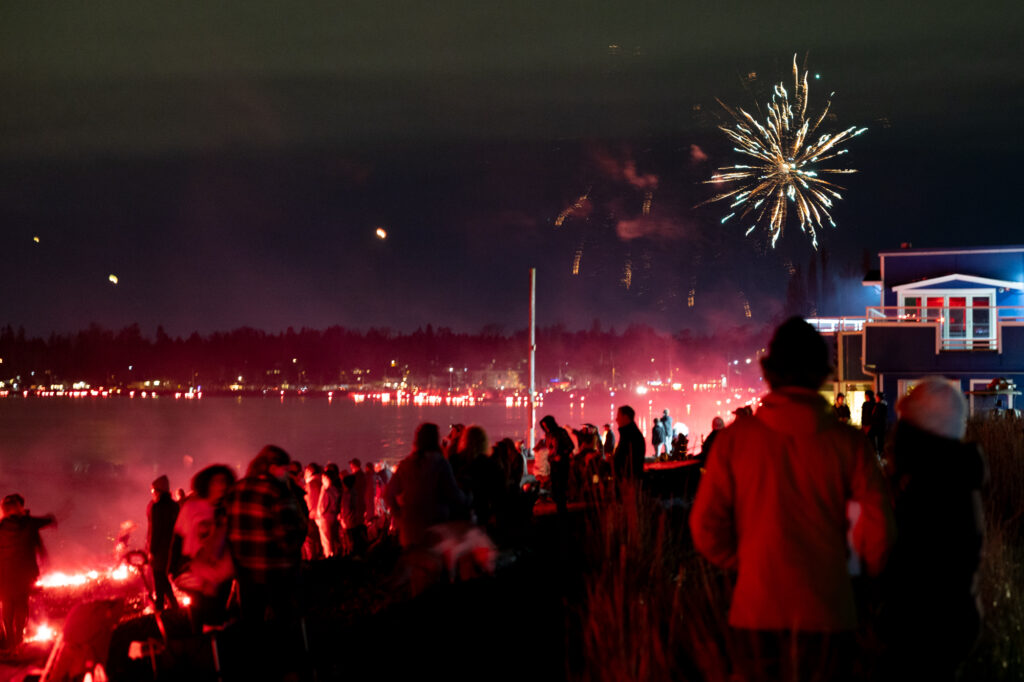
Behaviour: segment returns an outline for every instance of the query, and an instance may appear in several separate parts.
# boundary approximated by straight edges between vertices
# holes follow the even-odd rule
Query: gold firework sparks
[[[743,305],[744,313],[745,318],[750,319],[752,318],[752,313],[751,308],[748,297],[746,295],[743,291],[739,291],[739,297]]]
[[[623,277],[621,281],[627,290],[629,290],[631,285],[632,279],[632,264],[631,259],[626,259],[624,267],[624,272]]]
[[[576,277],[579,273],[580,265],[582,257],[583,251],[583,245],[581,244],[577,249],[575,253],[572,269],[572,274]]]
[[[645,192],[645,197],[642,206],[642,212],[643,216],[649,216],[653,195],[652,191],[649,190]]]
[[[574,204],[566,208],[559,214],[554,223],[556,227],[561,227],[566,219],[572,215],[577,210],[582,209],[589,196],[589,187],[586,192],[580,196]]]
[[[821,168],[820,164],[846,153],[839,145],[865,132],[867,128],[850,127],[838,133],[821,135],[810,142],[828,112],[831,99],[813,122],[807,115],[808,93],[808,75],[805,69],[802,75],[793,56],[793,102],[783,83],[776,84],[764,125],[742,109],[735,110],[720,102],[735,121],[733,126],[718,126],[736,145],[734,151],[756,159],[756,164],[723,167],[706,183],[741,182],[743,186],[717,195],[703,203],[731,199],[730,208],[735,210],[722,219],[723,224],[738,213],[740,221],[752,215],[753,221],[746,233],[750,234],[762,221],[771,235],[773,248],[783,230],[789,210],[795,210],[802,231],[810,233],[813,247],[817,248],[816,229],[827,223],[835,228],[836,224],[829,211],[834,201],[842,198],[838,191],[844,188],[821,178],[819,174],[853,174],[855,169]]]

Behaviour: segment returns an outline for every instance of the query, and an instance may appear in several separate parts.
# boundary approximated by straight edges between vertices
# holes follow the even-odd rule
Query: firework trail
[[[562,211],[557,217],[554,223],[555,227],[561,227],[566,219],[571,216],[574,212],[583,208],[585,203],[589,199],[590,188],[588,188],[586,192],[578,198],[576,202]]]
[[[714,196],[703,204],[732,198],[731,212],[722,219],[723,224],[738,214],[741,221],[752,215],[753,221],[745,233],[749,235],[761,222],[767,226],[773,248],[784,228],[789,211],[795,210],[802,231],[810,234],[813,247],[817,248],[816,229],[824,226],[825,221],[834,228],[836,224],[830,212],[834,201],[842,198],[838,191],[845,188],[818,177],[822,173],[841,174],[855,173],[854,169],[821,168],[820,164],[847,153],[838,146],[865,132],[867,128],[851,127],[836,134],[824,134],[809,142],[828,113],[831,100],[813,121],[807,116],[808,76],[806,69],[802,75],[793,56],[793,102],[783,83],[776,84],[764,125],[742,109],[733,109],[718,101],[735,120],[733,126],[718,126],[736,145],[735,152],[754,158],[755,164],[723,167],[706,183],[741,182],[743,186]]]
[[[582,257],[584,244],[581,242],[575,253],[572,269],[572,275],[578,276]]]

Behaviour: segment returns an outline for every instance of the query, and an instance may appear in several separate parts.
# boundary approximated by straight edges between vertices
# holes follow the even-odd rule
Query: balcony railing
[[[1001,338],[1000,326],[1007,323],[1024,323],[1024,307],[1016,306],[977,307],[963,306],[923,307],[898,306],[876,306],[867,308],[865,322],[869,324],[881,323],[888,324],[934,324],[939,330],[941,350],[998,350]]]
[[[862,330],[865,323],[865,318],[861,317],[824,317],[820,318],[807,318],[807,322],[813,326],[822,334],[833,334],[839,332],[858,332]]]

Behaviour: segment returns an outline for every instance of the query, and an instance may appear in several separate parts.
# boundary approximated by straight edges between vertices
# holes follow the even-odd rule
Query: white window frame
[[[972,349],[974,342],[985,341],[990,342],[982,345],[984,349],[996,349],[997,343],[996,289],[992,288],[968,288],[946,289],[919,288],[921,289],[908,289],[899,291],[899,304],[902,311],[908,308],[920,310],[929,308],[926,303],[927,298],[943,298],[942,312],[942,323],[940,329],[940,336],[942,343],[964,341],[964,349]],[[973,310],[972,299],[976,297],[987,297],[989,316],[989,335],[984,337],[973,337]],[[965,323],[965,337],[951,337],[949,330],[950,317],[949,312],[949,301],[950,297],[965,298],[967,305],[964,311]],[[907,306],[907,298],[917,299],[919,303],[915,306]]]

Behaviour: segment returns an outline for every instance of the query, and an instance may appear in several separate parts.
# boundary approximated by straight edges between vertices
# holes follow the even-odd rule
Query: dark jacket
[[[52,517],[35,517],[23,515],[5,517],[0,523],[0,591],[6,593],[26,590],[34,584],[39,575],[37,557],[43,550],[39,530],[54,522]]]
[[[984,536],[980,494],[987,481],[987,467],[983,456],[976,445],[940,437],[900,421],[894,430],[890,479],[895,501],[894,509],[897,526],[897,540],[882,578],[884,587],[883,620],[898,638],[913,633],[940,648],[969,647],[976,637],[979,619],[975,590]]]
[[[360,470],[346,476],[343,480],[343,495],[341,505],[341,514],[346,528],[351,529],[364,524],[365,520],[367,495],[367,480],[364,472]]]
[[[643,472],[643,467],[646,449],[646,441],[634,421],[619,429],[619,441],[614,452],[613,459],[614,472],[617,478],[622,479],[640,476]]]
[[[603,452],[606,456],[611,457],[613,456],[615,450],[616,442],[614,431],[610,430],[606,434],[603,446]]]
[[[440,452],[415,451],[402,460],[387,486],[384,493],[385,502],[397,520],[401,545],[406,548],[420,544],[425,541],[427,529],[432,525],[448,521],[466,506],[466,499],[457,484],[450,464]]]
[[[157,501],[151,501],[147,508],[148,531],[147,540],[147,547],[154,565],[166,567],[170,552],[175,524],[179,511],[179,507],[169,493],[162,493]]]
[[[660,419],[655,421],[652,431],[652,441],[653,445],[658,446],[665,442],[665,429]]]

